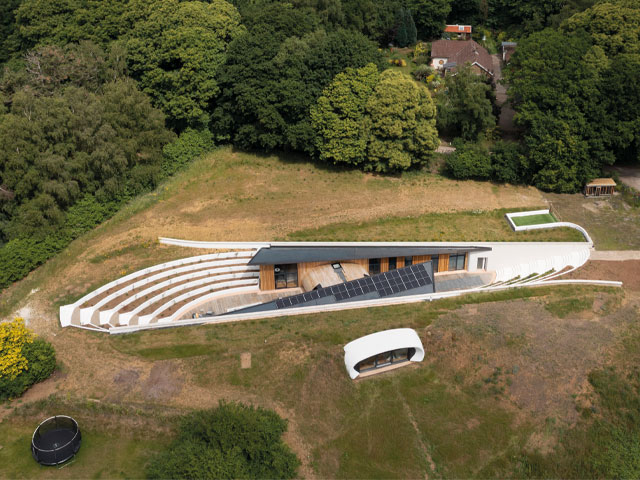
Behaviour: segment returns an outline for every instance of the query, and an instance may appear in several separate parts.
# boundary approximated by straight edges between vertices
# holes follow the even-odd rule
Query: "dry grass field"
[[[404,220],[384,230],[366,232],[369,240],[419,239],[428,240],[460,240],[461,231],[467,239],[488,240],[507,236],[505,240],[518,239],[505,223],[494,211],[503,208],[517,209],[545,205],[540,191],[530,187],[498,186],[474,181],[456,182],[437,175],[414,172],[395,177],[367,174],[357,171],[319,167],[302,158],[279,156],[263,156],[235,151],[225,146],[196,162],[153,192],[130,203],[113,218],[75,241],[59,255],[21,281],[0,293],[0,315],[9,315],[28,298],[28,304],[37,304],[51,316],[47,323],[57,323],[53,316],[58,305],[70,302],[94,288],[127,273],[152,264],[207,252],[159,245],[156,239],[161,236],[198,240],[225,241],[265,241],[289,238],[299,232],[342,223],[356,225],[399,217]],[[555,231],[542,236],[564,240],[575,234]],[[458,211],[455,223],[440,214]],[[426,215],[427,221],[423,229],[414,218]]]
[[[495,238],[502,209],[541,207],[546,201],[537,189],[455,181],[417,172],[392,178],[321,168],[300,160],[256,156],[224,148],[199,161],[153,193],[135,201],[108,222],[80,238],[58,256],[0,295],[0,314],[8,316],[17,311],[55,346],[61,367],[52,378],[30,389],[22,398],[0,407],[0,478],[142,478],[149,455],[165,447],[175,431],[175,415],[216,405],[221,400],[236,400],[272,408],[290,422],[285,439],[303,462],[299,474],[307,478],[408,478],[523,477],[522,457],[529,452],[553,455],[565,432],[581,421],[576,410],[593,401],[587,377],[593,369],[612,364],[624,367],[625,348],[635,348],[640,292],[636,282],[623,289],[584,287],[531,288],[427,303],[262,320],[224,325],[160,330],[117,336],[59,327],[56,308],[97,286],[146,265],[205,252],[158,245],[157,236],[212,240],[332,239],[346,232],[350,239],[393,239],[399,238],[450,239],[446,235],[462,235],[479,240]],[[415,327],[428,350],[425,362],[362,381],[352,382],[344,372],[342,345],[372,331],[396,327]],[[83,430],[83,447],[75,462],[60,470],[40,467],[27,455],[30,435],[40,419],[60,411],[74,415]],[[631,279],[638,264],[624,261],[612,267],[595,266]],[[251,353],[251,369],[241,369],[240,357]]]

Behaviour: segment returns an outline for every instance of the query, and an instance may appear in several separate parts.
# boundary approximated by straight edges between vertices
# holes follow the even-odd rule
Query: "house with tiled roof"
[[[467,64],[471,65],[472,70],[479,74],[483,74],[493,76],[493,64],[492,59],[488,51],[476,42],[472,40],[467,41],[447,40],[437,40],[432,43],[431,55],[432,59],[431,67],[441,71],[455,71],[457,67]]]

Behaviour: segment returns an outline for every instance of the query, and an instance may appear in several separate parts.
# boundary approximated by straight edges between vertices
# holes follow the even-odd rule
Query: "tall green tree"
[[[58,0],[54,1],[44,0],[22,0],[20,6],[15,13],[21,52],[36,46],[49,45],[64,46],[70,43],[75,43],[85,40],[89,40],[104,47],[127,31],[129,26],[126,21],[126,11],[129,0]]]
[[[496,124],[496,118],[493,112],[493,103],[494,95],[492,86],[482,77],[473,73],[469,66],[463,66],[457,70],[456,75],[447,75],[446,79],[445,88],[440,90],[436,95],[437,109],[437,124],[440,131],[449,135],[460,136],[466,140],[476,140],[482,133]]]
[[[155,106],[166,114],[169,124],[176,129],[181,130],[189,126],[197,127],[207,125],[214,100],[220,91],[218,78],[221,66],[225,60],[229,43],[244,31],[240,24],[240,16],[235,7],[223,0],[213,0],[209,3],[194,1],[180,2],[176,0],[157,0],[150,2],[143,0],[133,0],[130,6],[130,17],[134,23],[127,42],[129,68],[133,77],[138,80],[143,91],[151,96]]]
[[[610,149],[612,139],[602,130],[606,106],[602,101],[601,85],[605,79],[603,70],[595,68],[587,60],[594,55],[590,40],[585,34],[567,35],[548,29],[528,37],[520,43],[506,75],[514,105],[517,112],[515,120],[525,131],[524,142],[533,171],[533,183],[540,188],[561,192],[574,192],[580,190],[584,183],[598,174],[602,165],[613,163],[614,157]]]
[[[413,15],[417,29],[417,35],[420,40],[428,40],[440,38],[443,34],[447,18],[451,10],[451,0],[407,0],[407,7]]]
[[[358,32],[341,29],[329,32],[316,28],[317,20],[307,12],[283,5],[277,5],[268,10],[272,14],[264,17],[264,23],[254,20],[248,32],[235,41],[230,47],[222,78],[223,91],[213,118],[212,127],[219,138],[230,137],[234,143],[244,148],[279,149],[306,151],[313,145],[313,133],[309,118],[309,109],[334,76],[349,66],[362,66],[369,62],[380,62],[381,56],[375,44]]]
[[[350,69],[338,75],[325,90],[311,111],[312,124],[316,134],[315,144],[318,158],[330,163],[351,165],[370,171],[384,172],[405,170],[413,166],[427,163],[439,142],[435,125],[435,108],[428,90],[400,72],[389,70],[379,74],[375,65],[371,64],[359,69]]]

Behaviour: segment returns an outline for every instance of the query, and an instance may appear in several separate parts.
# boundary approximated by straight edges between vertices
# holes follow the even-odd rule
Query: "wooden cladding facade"
[[[297,263],[298,273],[298,278],[299,286],[302,279],[307,275],[310,270],[319,266],[335,263],[352,263],[361,265],[369,273],[369,259],[358,259],[354,260],[339,260],[335,262],[326,262],[328,261]],[[275,284],[274,265],[260,265],[260,290],[275,290]],[[434,266],[434,270],[438,273],[449,271],[449,254],[440,254],[438,258],[438,266]],[[412,263],[415,264],[423,263],[432,260],[430,255],[412,256]],[[389,258],[380,258],[380,272],[386,272],[389,270]],[[396,268],[401,268],[405,266],[405,257],[397,257],[396,264]],[[469,253],[465,253],[464,271],[468,270]]]
[[[260,290],[275,290],[275,284],[274,265],[260,265]]]

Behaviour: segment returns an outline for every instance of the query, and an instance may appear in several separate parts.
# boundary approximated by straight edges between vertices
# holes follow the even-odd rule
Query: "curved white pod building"
[[[344,346],[345,356],[345,365],[350,377],[354,379],[365,373],[378,371],[410,362],[418,362],[424,360],[424,348],[418,335],[412,328],[402,328],[377,332],[357,339]]]

